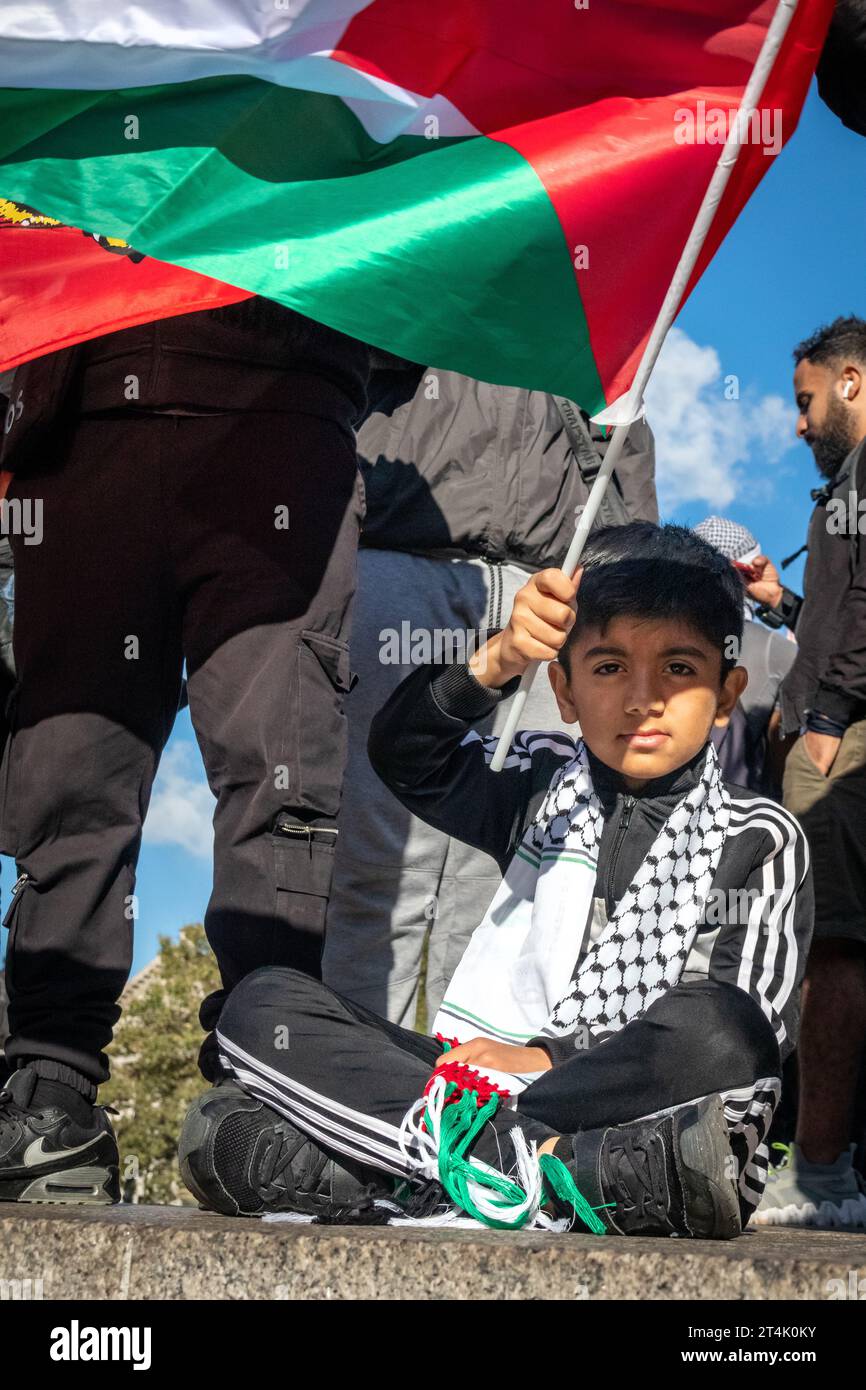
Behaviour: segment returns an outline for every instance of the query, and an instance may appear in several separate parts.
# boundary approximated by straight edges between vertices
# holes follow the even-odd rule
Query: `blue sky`
[[[659,494],[665,519],[692,524],[714,511],[745,522],[775,559],[796,550],[804,539],[816,474],[809,450],[793,438],[791,347],[819,324],[841,313],[866,314],[866,141],[852,134],[822,105],[813,87],[797,133],[771,168],[681,314],[648,394],[648,412],[657,436]],[[178,720],[156,785],[138,872],[139,911],[134,967],[137,972],[155,954],[159,934],[175,935],[182,924],[202,919],[210,888],[209,837],[210,800],[186,711]],[[14,880],[14,865],[2,861],[3,903]],[[738,377],[739,400],[725,400],[725,377]],[[796,589],[802,575],[802,560],[786,571],[786,580]]]
[[[702,403],[723,394],[720,383],[729,372],[740,377],[740,402],[726,402],[743,432],[744,459],[727,467],[734,484],[733,500],[723,509],[751,528],[769,554],[777,558],[791,553],[802,544],[812,504],[808,493],[818,480],[809,448],[793,439],[792,346],[820,324],[845,312],[866,315],[866,140],[849,132],[819,100],[814,83],[797,132],[772,166],[679,317],[676,325],[696,344],[716,350],[721,370],[719,391],[703,390]],[[673,505],[673,489],[666,486],[668,458],[662,446],[659,459],[660,487],[667,519],[694,523],[711,508],[695,499]],[[792,416],[772,441],[781,452],[774,458],[759,435],[753,404],[771,402],[763,413],[776,420],[772,397],[779,397]],[[786,580],[795,588],[802,576],[802,559],[786,570]],[[705,462],[695,456],[695,472]]]

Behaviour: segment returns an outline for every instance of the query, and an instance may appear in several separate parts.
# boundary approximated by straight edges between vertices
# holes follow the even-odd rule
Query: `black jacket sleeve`
[[[753,998],[774,1028],[783,1062],[796,1045],[799,1031],[799,996],[812,936],[814,917],[814,898],[808,846],[803,831],[794,818],[777,808],[773,816],[774,828],[768,829],[745,884],[741,901],[749,907],[734,913],[734,920],[724,925],[714,946],[710,962],[709,977],[741,988]]]
[[[522,731],[515,736],[501,772],[492,772],[489,765],[498,742],[497,735],[479,733],[473,726],[487,718],[519,685],[517,677],[498,691],[481,686],[465,664],[420,667],[401,683],[372,721],[368,744],[369,759],[377,774],[407,809],[435,828],[493,856],[503,875],[512,853],[559,764],[574,756],[574,742],[561,733]]]
[[[857,559],[850,586],[841,598],[845,614],[845,647],[829,657],[824,667],[813,702],[814,709],[846,726],[855,718],[858,710],[866,701],[866,545],[858,536]]]
[[[578,1051],[587,1050],[606,1040],[608,1034],[593,1034],[587,1026],[583,1025],[569,1034],[555,1036],[539,1035],[529,1040],[526,1047],[537,1047],[547,1052],[553,1068],[573,1058]]]

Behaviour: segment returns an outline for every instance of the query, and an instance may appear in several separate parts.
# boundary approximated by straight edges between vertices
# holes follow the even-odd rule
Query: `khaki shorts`
[[[787,758],[783,787],[783,804],[800,822],[809,842],[815,893],[815,919],[814,938],[842,937],[866,944],[866,719],[853,723],[846,731],[829,776],[823,775],[808,756],[801,737]]]

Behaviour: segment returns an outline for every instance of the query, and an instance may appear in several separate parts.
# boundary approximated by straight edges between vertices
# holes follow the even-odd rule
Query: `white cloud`
[[[163,755],[145,823],[143,839],[151,844],[175,845],[198,857],[211,857],[213,844],[212,819],[215,801],[206,782],[196,750],[190,743],[180,741],[171,744]]]
[[[777,395],[755,395],[739,383],[739,399],[725,399],[726,378],[716,349],[696,343],[676,326],[668,335],[646,392],[647,415],[656,437],[658,503],[664,516],[683,504],[702,502],[711,510],[725,510],[736,501],[764,499],[773,492],[774,476],[768,472],[794,444],[794,408]]]

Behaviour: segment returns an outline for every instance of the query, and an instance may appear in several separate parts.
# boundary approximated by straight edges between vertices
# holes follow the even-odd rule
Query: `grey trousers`
[[[479,559],[434,558],[384,550],[361,549],[350,647],[352,668],[360,678],[345,703],[349,726],[348,764],[338,822],[339,834],[323,956],[323,980],[341,994],[393,1022],[410,1028],[415,1022],[424,947],[428,948],[424,995],[428,1028],[471,934],[483,916],[502,878],[495,861],[489,856],[430,827],[404,809],[371,769],[366,750],[370,721],[399,683],[418,665],[449,649],[458,660],[467,630],[506,625],[515,595],[531,574],[513,564],[498,565]],[[563,725],[545,671],[540,671],[525,707],[523,727],[564,730],[575,737],[577,725]],[[506,714],[502,709],[479,727],[482,732],[498,731]]]

